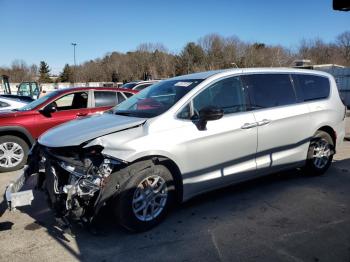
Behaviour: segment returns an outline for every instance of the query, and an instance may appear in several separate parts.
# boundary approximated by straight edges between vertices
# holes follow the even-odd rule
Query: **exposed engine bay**
[[[45,190],[49,198],[49,202],[55,213],[56,217],[62,218],[67,217],[87,223],[90,223],[98,212],[108,199],[118,193],[120,185],[127,176],[128,171],[126,170],[127,164],[102,154],[103,147],[99,146],[95,146],[88,148],[84,148],[80,146],[56,148],[51,148],[36,144],[32,149],[28,162],[28,167],[24,175],[28,177],[33,174],[39,174],[37,188]],[[120,174],[111,177],[111,173],[119,172]]]

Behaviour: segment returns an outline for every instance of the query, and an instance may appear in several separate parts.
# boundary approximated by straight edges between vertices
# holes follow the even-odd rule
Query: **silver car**
[[[143,231],[155,226],[163,219],[173,205],[210,190],[286,169],[303,168],[305,174],[321,175],[328,169],[337,148],[344,138],[345,107],[341,100],[333,77],[326,73],[306,70],[272,69],[234,69],[199,73],[172,78],[158,83],[140,92],[104,114],[70,122],[55,128],[42,135],[32,150],[27,169],[19,181],[8,187],[8,200],[13,204],[18,189],[26,178],[35,173],[39,174],[39,187],[44,187],[49,196],[56,215],[91,222],[105,202],[110,204],[120,224],[131,231]]]

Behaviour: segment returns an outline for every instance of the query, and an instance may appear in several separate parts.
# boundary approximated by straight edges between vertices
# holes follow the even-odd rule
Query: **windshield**
[[[186,94],[201,82],[204,81],[201,79],[191,79],[187,80],[171,80],[163,81],[148,87],[135,95],[126,100],[114,108],[112,112],[115,114],[131,116],[138,117],[144,117],[148,118],[157,116],[165,112],[170,108]]]
[[[121,86],[121,88],[130,89],[131,89],[137,85],[137,83],[131,82],[129,83],[127,83]]]
[[[50,99],[58,94],[59,91],[54,91],[28,104],[23,107],[18,109],[18,111],[28,111],[33,109]]]

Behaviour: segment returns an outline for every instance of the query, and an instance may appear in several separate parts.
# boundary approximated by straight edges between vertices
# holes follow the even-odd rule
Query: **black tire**
[[[332,138],[327,132],[321,131],[317,131],[313,138],[311,140],[308,151],[307,157],[306,164],[304,168],[304,172],[308,175],[316,176],[324,174],[328,169],[331,165],[334,153],[334,142]],[[327,160],[325,164],[321,166],[317,166],[315,163],[315,159],[314,155],[315,149],[317,145],[319,142],[328,144],[330,149],[330,155]]]
[[[20,146],[21,150],[22,150],[24,155],[21,161],[17,164],[14,166],[10,167],[6,167],[2,165],[1,158],[0,161],[0,172],[8,172],[18,170],[20,169],[26,164],[29,150],[29,147],[27,143],[22,139],[16,136],[6,135],[0,137],[0,146],[4,144],[5,143],[15,143]],[[3,152],[0,148],[0,155],[4,153]]]
[[[122,187],[121,192],[117,198],[116,198],[113,206],[115,213],[120,225],[121,225],[129,231],[134,232],[142,232],[148,230],[157,225],[164,219],[173,205],[175,197],[175,188],[173,178],[169,170],[165,166],[161,165],[155,165],[146,168],[131,176],[129,180]],[[138,218],[135,214],[133,210],[133,201],[135,192],[138,186],[143,181],[147,178],[154,176],[155,175],[161,177],[165,182],[167,192],[167,196],[165,204],[162,210],[156,217],[149,221],[143,221]]]

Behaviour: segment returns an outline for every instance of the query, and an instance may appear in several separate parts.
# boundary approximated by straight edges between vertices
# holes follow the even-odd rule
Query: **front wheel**
[[[27,143],[22,139],[15,136],[8,135],[0,137],[0,172],[6,172],[18,170],[24,166],[26,162],[29,149]]]
[[[310,175],[321,175],[325,173],[330,166],[333,158],[334,152],[334,144],[333,140],[329,134],[323,131],[317,131],[315,135],[312,139],[310,143],[305,169],[306,173]]]
[[[132,176],[122,190],[114,206],[116,215],[121,225],[130,231],[137,232],[145,231],[159,224],[165,217],[174,201],[175,189],[172,176],[169,170],[164,165],[155,165],[140,171]]]

